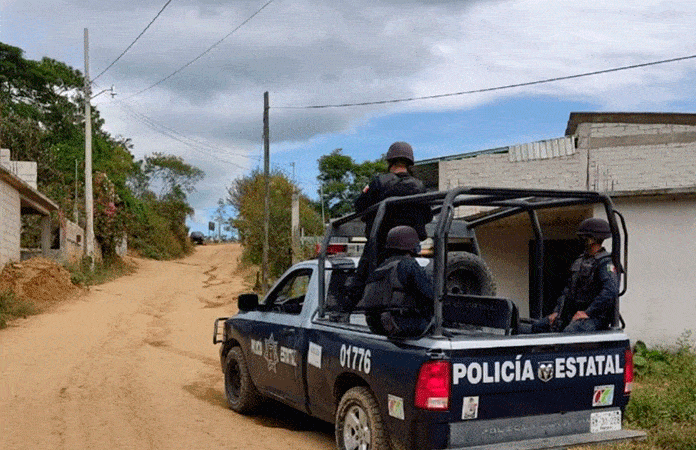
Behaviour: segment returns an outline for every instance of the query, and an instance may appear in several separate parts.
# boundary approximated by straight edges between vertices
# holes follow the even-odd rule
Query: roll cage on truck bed
[[[620,296],[626,292],[627,234],[625,223],[608,196],[597,192],[463,187],[447,191],[389,198],[363,212],[342,217],[329,224],[317,260],[301,262],[289,269],[261,301],[256,294],[240,295],[238,315],[215,320],[213,343],[222,343],[220,355],[228,404],[234,411],[247,412],[263,397],[274,398],[316,417],[335,423],[338,450],[495,449],[547,449],[646,437],[644,432],[621,429],[621,418],[630,396],[632,377],[632,355],[617,302],[610,330],[580,334],[558,333],[530,334],[531,321],[544,315],[544,236],[540,219],[556,213],[555,208],[602,208],[612,231],[611,256],[620,278]],[[364,232],[363,215],[375,214],[369,240],[376,241],[380,226],[390,211],[418,203],[429,205],[435,217],[427,227],[433,253],[417,261],[433,275],[435,295],[434,321],[427,331],[418,338],[397,339],[373,334],[360,318],[360,311],[346,312],[340,303],[358,260],[329,251]],[[530,248],[529,318],[520,318],[517,303],[496,296],[485,275],[471,283],[467,277],[489,271],[482,259],[475,230],[481,226],[518,215],[529,217],[534,242]],[[474,215],[455,217],[456,207],[484,207]],[[464,260],[482,265],[474,270],[452,270]],[[366,245],[366,251],[374,269],[375,246]]]
[[[433,241],[432,273],[435,292],[435,325],[431,331],[437,336],[441,336],[443,327],[442,308],[444,298],[447,293],[447,255],[455,246],[449,242],[452,237],[457,239],[456,249],[462,249],[462,240],[469,241],[463,246],[469,254],[480,255],[480,250],[475,231],[477,227],[520,214],[528,213],[535,240],[534,260],[529,264],[534,266],[535,281],[534,298],[529,298],[529,311],[536,315],[530,319],[540,319],[544,301],[544,237],[537,211],[548,209],[589,205],[602,205],[612,232],[611,245],[611,256],[621,284],[619,296],[623,296],[627,289],[628,232],[623,216],[613,208],[613,203],[608,195],[591,191],[543,190],[473,187],[461,187],[455,189],[409,196],[389,198],[360,213],[351,214],[335,220],[328,226],[318,257],[320,274],[326,270],[327,251],[336,237],[349,238],[362,235],[363,228],[355,223],[366,215],[372,213],[376,215],[369,240],[376,241],[379,229],[389,207],[421,203],[430,204],[435,217],[428,229]],[[488,211],[479,213],[469,219],[455,218],[455,208],[464,206],[489,207]],[[325,277],[320,275],[318,283],[320,303],[318,316],[322,317],[327,311]],[[617,298],[614,317],[611,327],[623,329],[625,325],[620,314],[619,301]],[[366,255],[371,262],[370,271],[374,270],[377,261],[376,246],[366,247],[371,254]]]

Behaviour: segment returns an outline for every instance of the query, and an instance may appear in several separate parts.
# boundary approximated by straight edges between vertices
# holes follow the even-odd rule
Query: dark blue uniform
[[[374,177],[370,183],[367,192],[363,192],[354,202],[355,212],[361,212],[373,205],[389,197],[398,197],[425,193],[426,189],[421,181],[406,172],[395,173],[391,172]],[[397,225],[405,225],[413,227],[418,234],[420,240],[427,239],[425,224],[429,223],[433,217],[430,207],[426,205],[410,205],[392,206],[386,213],[378,236],[379,248],[384,241],[389,230]],[[369,238],[373,222],[375,218],[375,212],[365,216],[363,220],[366,224],[365,235]]]
[[[559,298],[554,312],[559,315],[553,325],[553,329],[569,332],[602,330],[608,328],[613,320],[616,300],[619,290],[617,272],[611,260],[611,255],[603,248],[594,255],[584,254],[574,262],[571,268],[571,276],[570,281]],[[552,327],[547,316],[534,324],[533,332],[549,332]],[[579,311],[584,311],[590,319],[582,319],[571,322],[573,315]]]
[[[431,209],[428,205],[412,204],[394,205],[388,207],[378,232],[376,242],[370,239],[371,231],[376,214],[375,212],[367,214],[361,219],[366,223],[365,235],[368,239],[358,265],[353,283],[350,287],[351,297],[357,302],[362,296],[364,285],[370,271],[377,264],[376,260],[370,260],[369,255],[373,253],[379,257],[384,248],[386,237],[391,228],[401,225],[412,226],[416,231],[420,240],[427,239],[427,234],[424,226],[434,218]],[[406,172],[396,173],[389,172],[375,177],[370,183],[367,191],[362,193],[356,200],[354,204],[356,212],[361,212],[389,197],[399,197],[424,193],[426,189],[421,181]]]
[[[413,257],[407,254],[397,254],[387,258],[368,278],[363,297],[357,304],[357,310],[366,310],[366,320],[374,333],[405,337],[421,335],[427,328],[434,313],[434,292],[432,282],[424,270]]]

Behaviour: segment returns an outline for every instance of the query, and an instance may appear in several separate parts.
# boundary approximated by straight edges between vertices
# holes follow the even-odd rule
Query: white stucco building
[[[671,345],[688,330],[696,331],[696,114],[640,113],[571,113],[565,137],[502,148],[417,162],[416,173],[431,189],[446,189],[458,186],[478,186],[594,190],[608,193],[626,220],[628,231],[628,290],[621,300],[621,310],[630,338],[651,344]],[[478,235],[482,250],[498,281],[498,294],[514,299],[524,317],[529,314],[529,274],[527,269],[533,246],[524,244],[534,238],[528,226],[517,221],[509,221],[479,230]],[[546,226],[547,272],[559,267],[564,273],[558,276],[548,291],[553,294],[563,285],[568,263],[577,255],[578,249],[574,247],[575,229],[584,218],[603,215],[601,211],[579,209],[565,214],[548,214],[540,218]],[[520,243],[519,234],[529,237]]]

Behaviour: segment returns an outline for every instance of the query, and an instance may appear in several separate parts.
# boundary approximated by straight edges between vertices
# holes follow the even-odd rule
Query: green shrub
[[[696,353],[691,342],[691,333],[687,332],[679,340],[675,348],[657,348],[649,349],[642,341],[636,344],[634,353],[635,377],[634,389],[625,414],[626,425],[630,428],[640,428],[648,431],[648,440],[642,444],[636,443],[630,448],[691,449],[696,449]]]
[[[65,265],[66,269],[70,272],[72,284],[83,286],[88,286],[101,284],[112,280],[127,274],[132,273],[133,268],[124,262],[119,257],[107,259],[94,264],[94,269],[90,268],[90,262],[89,258],[83,258],[78,264],[69,264]]]
[[[37,313],[35,306],[31,303],[19,298],[11,291],[0,291],[0,329],[5,328],[10,320],[21,317],[26,317]]]

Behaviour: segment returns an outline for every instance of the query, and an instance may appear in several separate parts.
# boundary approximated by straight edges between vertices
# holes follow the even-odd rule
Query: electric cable
[[[169,75],[159,81],[140,91],[126,98],[130,99],[143,93],[157,86],[180,72],[201,58],[209,52],[250,21],[275,0],[270,0],[234,29],[203,52],[193,59]]]
[[[167,7],[171,2],[173,0],[168,0],[156,15],[150,22],[128,47],[108,66],[100,73],[96,77],[92,78],[91,82],[93,82],[103,75],[107,71],[118,61],[119,61],[121,57],[125,55],[125,54],[139,39],[148,29],[162,13]]]
[[[565,76],[556,77],[533,81],[479,89],[449,93],[424,96],[384,100],[349,103],[319,105],[299,106],[281,106],[271,107],[274,109],[314,109],[337,108],[389,104],[458,96],[496,91],[548,83],[614,72],[663,64],[687,60],[696,58],[696,54],[680,57],[625,66]]]

